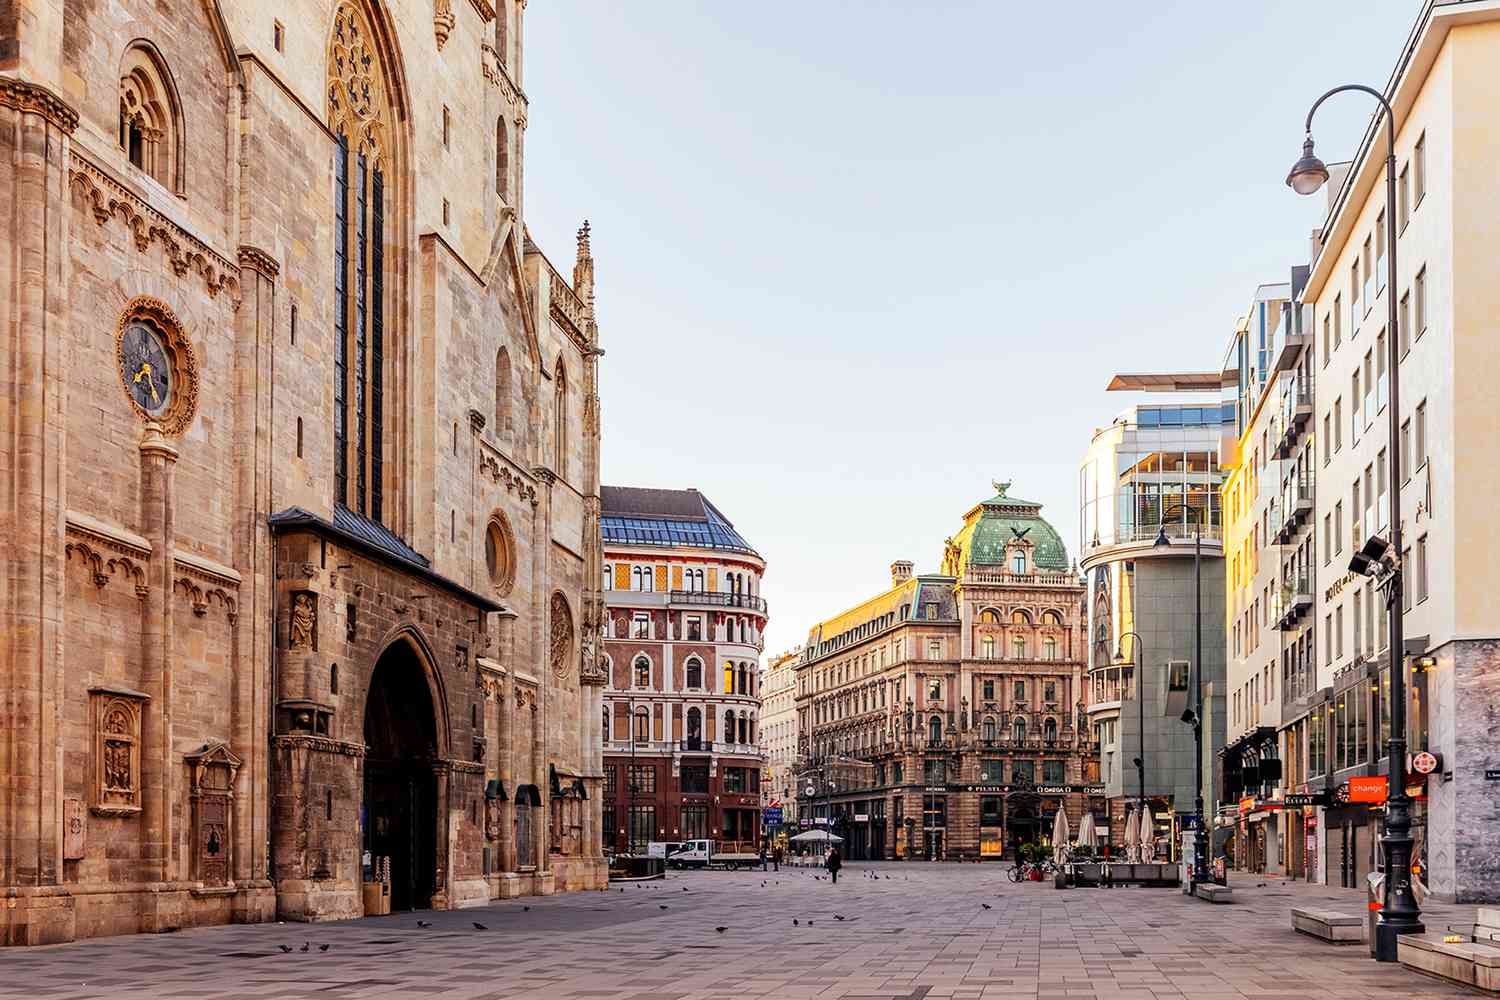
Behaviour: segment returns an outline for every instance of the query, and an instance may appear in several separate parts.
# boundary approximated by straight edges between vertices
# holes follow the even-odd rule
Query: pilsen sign
[[[975,792],[985,794],[1033,793],[1040,795],[1059,795],[1071,793],[1079,793],[1094,796],[1103,796],[1106,790],[1104,785],[1078,785],[1050,784],[1032,785],[1028,784],[1016,785],[998,784],[1000,785],[960,785],[948,786],[948,790]]]

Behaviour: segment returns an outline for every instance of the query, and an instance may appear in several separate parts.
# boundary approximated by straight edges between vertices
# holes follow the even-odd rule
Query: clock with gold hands
[[[121,374],[125,385],[135,403],[150,417],[159,417],[166,413],[171,405],[174,387],[172,366],[169,359],[166,345],[161,335],[146,322],[138,320],[129,323],[125,328],[120,350]]]

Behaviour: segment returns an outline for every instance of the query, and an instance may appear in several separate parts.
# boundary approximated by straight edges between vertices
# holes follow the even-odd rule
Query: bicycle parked
[[[1045,858],[1040,861],[1021,860],[1007,870],[1007,876],[1011,882],[1020,882],[1032,878],[1032,872],[1039,872],[1042,879],[1057,874],[1058,866],[1049,858]]]

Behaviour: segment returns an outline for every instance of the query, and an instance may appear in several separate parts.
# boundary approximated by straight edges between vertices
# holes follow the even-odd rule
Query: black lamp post
[[[645,707],[631,708],[630,715],[630,760],[628,781],[629,801],[629,815],[627,823],[627,850],[633,857],[635,854],[635,839],[637,820],[635,811],[637,786],[635,760],[636,729],[639,719],[649,719],[649,712]]]
[[[1144,734],[1144,686],[1142,672],[1141,639],[1138,633],[1129,630],[1120,636],[1121,647],[1116,660],[1123,660],[1123,643],[1126,638],[1132,638],[1132,660],[1134,676],[1135,696],[1138,706],[1138,756],[1132,761],[1138,772],[1139,805],[1139,819],[1143,822],[1149,821],[1149,812],[1146,808]],[[1134,850],[1133,845],[1126,845],[1128,850]]]
[[[1192,514],[1194,530],[1195,622],[1194,701],[1191,717],[1195,740],[1195,819],[1194,856],[1189,890],[1193,895],[1207,868],[1207,854],[1203,790],[1204,720],[1202,681],[1203,653],[1201,573],[1201,532],[1204,509],[1182,505],[1183,512]],[[1170,546],[1164,519],[1155,542],[1155,547]],[[1184,713],[1184,721],[1189,721],[1188,713]]]
[[[1390,545],[1372,539],[1350,565],[1353,571],[1384,577],[1389,624],[1389,660],[1391,703],[1391,733],[1388,742],[1388,787],[1384,836],[1382,840],[1386,878],[1383,904],[1376,930],[1376,959],[1385,963],[1398,961],[1397,942],[1399,935],[1423,932],[1421,913],[1410,884],[1412,849],[1410,799],[1406,792],[1406,705],[1402,594],[1401,448],[1399,390],[1399,336],[1397,304],[1397,247],[1395,129],[1393,111],[1382,93],[1362,84],[1347,84],[1333,88],[1317,99],[1307,114],[1303,154],[1288,173],[1287,184],[1300,194],[1309,195],[1319,190],[1329,177],[1326,166],[1314,155],[1311,123],[1320,105],[1332,95],[1347,91],[1360,91],[1377,99],[1385,115],[1388,149],[1386,160],[1386,239],[1389,255],[1386,297],[1388,306],[1389,434],[1390,477],[1393,485],[1389,492]]]

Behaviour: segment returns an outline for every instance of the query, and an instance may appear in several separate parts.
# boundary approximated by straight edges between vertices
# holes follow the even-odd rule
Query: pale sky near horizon
[[[1299,199],[1282,182],[1299,149],[1306,110],[1322,91],[1345,81],[1384,87],[1420,8],[1419,0],[1268,0],[1126,3],[1087,0],[1061,5],[897,0],[764,2],[537,0],[526,11],[526,216],[535,240],[566,271],[580,219],[592,219],[602,346],[603,480],[606,484],[701,489],[767,560],[768,656],[804,640],[811,626],[888,587],[890,562],[908,557],[920,572],[936,572],[943,542],[996,479],[1013,481],[1012,494],[1038,501],[1077,558],[1078,467],[1094,430],[1139,397],[1102,391],[1114,371],[1214,370],[1258,283],[1285,281],[1323,215],[1323,197]],[[1313,130],[1328,161],[1350,157],[1372,112],[1369,99],[1347,94],[1324,105]]]

